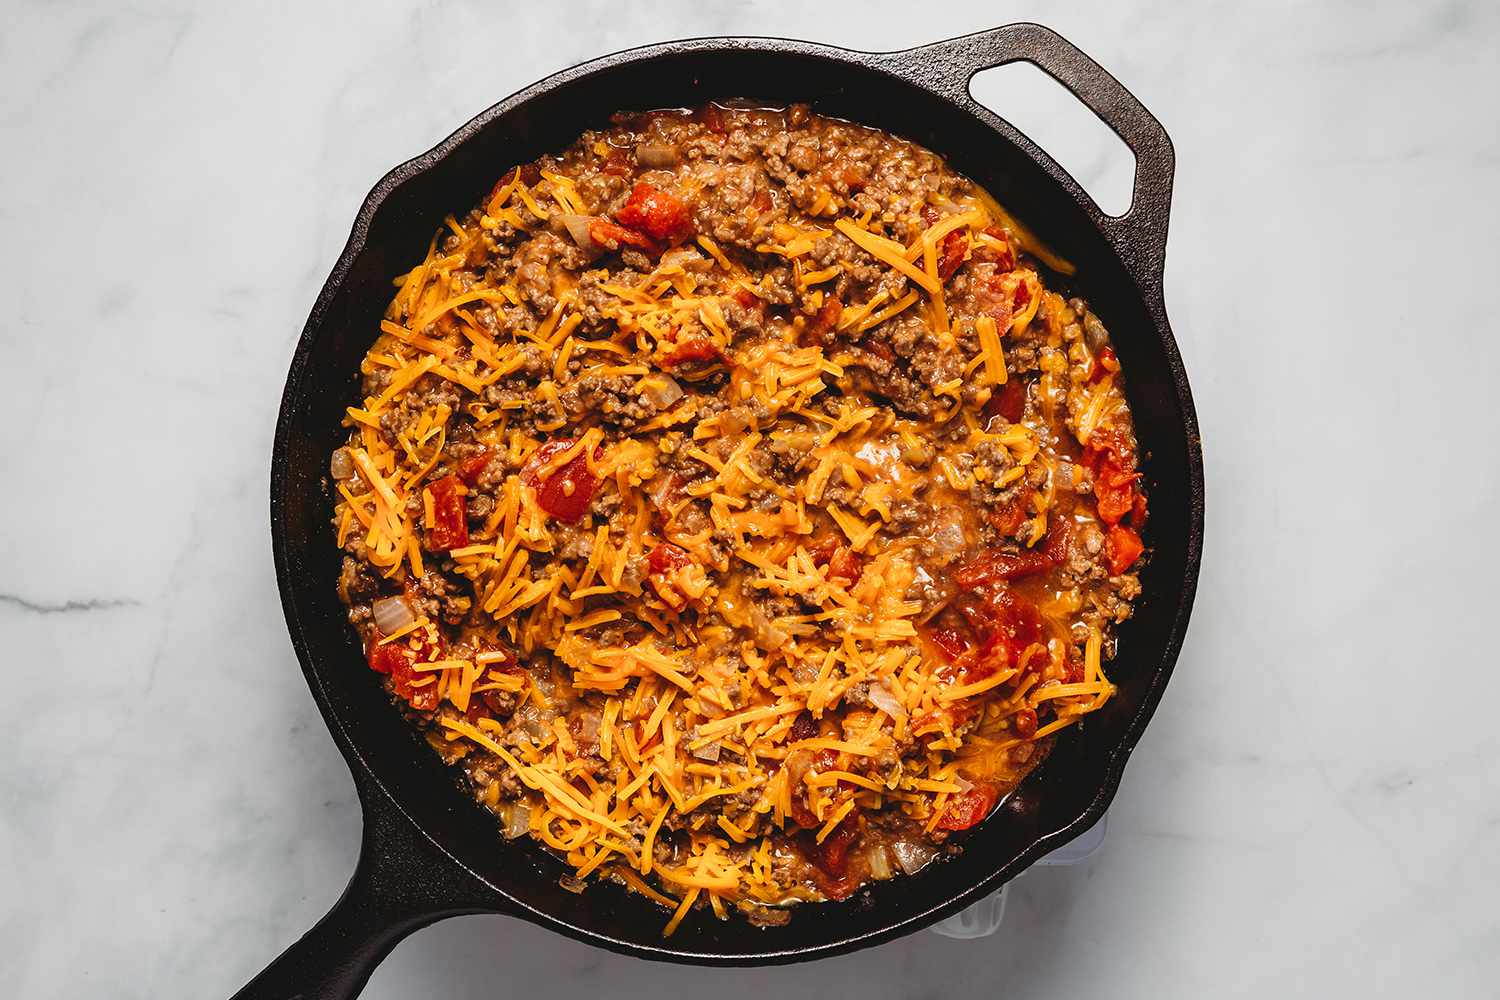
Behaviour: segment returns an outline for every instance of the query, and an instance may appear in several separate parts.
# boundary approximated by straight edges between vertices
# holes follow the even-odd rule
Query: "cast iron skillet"
[[[353,997],[394,944],[417,928],[456,913],[505,913],[618,952],[677,962],[732,965],[784,963],[844,953],[910,933],[974,902],[1095,822],[1110,802],[1125,764],[1164,688],[1183,639],[1196,584],[1202,534],[1203,480],[1196,418],[1162,298],[1162,275],[1174,156],[1164,128],[1114,79],[1064,39],[1036,24],[1013,25],[895,53],[864,53],[781,39],[727,38],[672,42],[618,53],[553,75],[482,113],[434,149],[394,169],[372,190],[303,331],[291,365],[275,437],[271,482],[272,536],[280,589],[292,642],[319,707],[353,774],[366,817],[362,851],[349,887],[330,913],[239,993],[241,998]],[[728,96],[813,104],[817,111],[880,127],[923,144],[990,189],[1078,266],[1079,284],[1112,333],[1125,371],[1152,500],[1149,560],[1136,613],[1120,632],[1122,654],[1111,671],[1121,690],[1107,708],[1064,735],[1046,764],[1031,775],[1002,811],[965,838],[963,854],[913,876],[875,886],[845,902],[800,908],[782,928],[758,929],[742,920],[689,919],[670,940],[659,936],[667,914],[644,898],[604,883],[575,895],[557,884],[564,867],[525,838],[509,844],[393,708],[368,670],[335,591],[340,561],[332,541],[325,479],[328,456],[340,442],[342,409],[357,397],[354,376],[390,295],[390,279],[418,257],[443,216],[474,204],[505,169],[565,145],[616,111],[689,106]],[[1137,159],[1132,207],[1123,217],[1107,217],[1065,172],[1022,134],[971,99],[967,82],[978,70],[1019,60],[1031,61],[1061,82],[1120,135]]]

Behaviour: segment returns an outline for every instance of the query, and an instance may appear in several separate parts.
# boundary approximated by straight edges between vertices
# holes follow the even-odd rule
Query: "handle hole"
[[[1019,129],[1067,170],[1106,213],[1118,217],[1130,209],[1136,164],[1134,155],[1117,134],[1064,86],[1032,63],[1019,61],[981,71],[970,80],[970,92],[974,99]]]

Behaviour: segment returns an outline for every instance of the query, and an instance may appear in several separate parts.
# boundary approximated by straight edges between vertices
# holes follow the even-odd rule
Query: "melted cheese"
[[[826,189],[816,193],[801,223],[762,227],[757,250],[789,268],[804,310],[787,335],[747,336],[738,308],[780,300],[742,264],[751,252],[695,237],[704,255],[664,253],[649,274],[599,283],[586,299],[572,274],[555,276],[555,305],[528,330],[529,294],[465,263],[497,251],[496,228],[589,211],[578,185],[559,167],[529,186],[515,170],[495,190],[477,221],[449,219],[421,263],[400,277],[364,370],[384,386],[346,414],[356,478],[338,485],[338,544],[362,540],[370,565],[395,585],[441,564],[471,585],[474,606],[494,623],[481,641],[414,664],[412,686],[437,693],[442,737],[515,774],[524,787],[531,834],[566,858],[578,877],[610,877],[672,909],[669,935],[700,902],[722,916],[726,903],[781,900],[769,836],[792,826],[793,795],[805,795],[819,820],[813,839],[822,844],[855,809],[895,808],[933,830],[966,777],[1006,766],[1006,751],[1066,727],[1110,698],[1097,629],[1085,644],[1083,681],[1060,683],[1060,667],[997,670],[973,682],[954,682],[918,640],[923,605],[904,596],[928,574],[892,522],[928,487],[948,498],[982,483],[1009,486],[1045,457],[1035,431],[1020,425],[984,432],[966,382],[998,387],[1007,377],[1003,338],[1042,318],[1053,331],[1062,304],[1030,270],[1015,273],[1032,297],[1004,331],[989,317],[951,316],[939,267],[944,239],[962,229],[976,246],[991,219],[1014,226],[985,196],[950,210],[906,245],[880,235]],[[836,330],[847,344],[890,322],[923,323],[952,348],[971,321],[978,349],[959,376],[930,388],[939,414],[925,424],[834,394],[863,364],[839,347],[796,343],[796,333],[833,292],[844,266],[815,264],[814,248],[837,233],[915,287],[896,295],[900,279],[841,311]],[[470,544],[439,554],[422,547],[439,520],[431,479],[455,467],[446,451],[453,413],[416,392],[437,387],[460,395],[470,434],[508,467],[482,525],[470,521]],[[568,389],[576,378],[629,378],[634,401],[682,387],[685,397],[612,439],[587,415],[566,432]],[[607,518],[588,511],[575,529],[559,528],[541,507],[536,485],[579,459],[619,495]],[[1070,389],[1081,440],[1121,418],[1124,398],[1113,377]],[[689,336],[719,349],[725,408],[699,402],[692,384],[700,373],[670,361]],[[466,718],[487,691],[510,695],[541,720],[517,742],[494,720]],[[793,785],[787,761],[828,752],[838,763]],[[661,478],[688,462],[696,473],[675,505],[662,502]],[[674,544],[692,564],[649,573],[650,552]],[[982,469],[971,458],[983,442],[1005,448],[1010,466]],[[1016,714],[1043,706],[1057,717],[1022,739]],[[858,556],[857,579],[835,574],[825,543]],[[541,371],[525,401],[500,382],[523,369]],[[1054,493],[1037,493],[1031,542],[1043,538]],[[426,649],[413,633],[436,628],[424,618],[380,641]],[[523,476],[519,471],[543,444],[567,435],[572,441]],[[885,693],[878,710],[856,710],[849,700],[855,689]],[[793,741],[794,724],[805,712],[823,725],[821,735]],[[888,774],[878,766],[912,739],[923,746]],[[588,732],[572,724],[596,712],[598,761],[587,756]],[[666,829],[675,847],[666,867],[655,856]],[[488,806],[506,808],[495,781],[482,792]],[[670,453],[650,432],[678,428]],[[564,545],[588,556],[559,560]],[[510,655],[534,668],[516,673]],[[954,720],[972,709],[973,728]]]

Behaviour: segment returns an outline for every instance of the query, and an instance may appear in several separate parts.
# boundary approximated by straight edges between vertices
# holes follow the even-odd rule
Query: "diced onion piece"
[[[791,912],[789,908],[767,905],[749,904],[743,911],[749,923],[756,926],[763,927],[784,926],[791,920]]]
[[[1109,343],[1109,336],[1106,329],[1100,320],[1091,313],[1086,312],[1083,321],[1084,339],[1089,348],[1091,354],[1095,354]]]
[[[867,852],[867,862],[869,873],[872,879],[881,880],[890,879],[894,874],[891,866],[890,855],[886,847],[882,844],[877,844]]]
[[[597,221],[597,217],[577,214],[565,213],[560,215],[560,219],[575,243],[586,253],[592,256],[600,254],[603,249],[593,239],[590,233],[590,226]]]
[[[355,469],[351,454],[347,448],[339,448],[333,452],[330,461],[330,474],[336,481],[345,481],[351,479],[355,473]]]
[[[781,649],[787,641],[789,637],[787,633],[776,625],[757,607],[752,607],[750,614],[750,621],[756,645],[761,649],[768,652]]]
[[[553,701],[557,686],[550,674],[545,673],[539,676],[532,676],[530,682],[543,696],[543,702],[549,704]]]
[[[551,732],[548,722],[543,716],[541,710],[533,703],[529,702],[516,713],[516,718],[520,726],[533,740],[538,741],[544,740]]]
[[[884,683],[869,685],[868,694],[870,702],[893,719],[899,719],[905,717],[907,713],[904,707],[884,685]]]
[[[527,834],[530,826],[530,808],[525,802],[514,801],[500,805],[498,811],[503,823],[502,832],[506,839],[516,839]]]
[[[683,246],[665,252],[660,259],[660,265],[664,268],[672,266],[680,266],[689,271],[699,271],[706,270],[712,267],[712,260],[702,254],[692,246]]]
[[[661,373],[654,373],[642,378],[638,385],[643,397],[658,409],[664,409],[673,405],[683,397],[684,392],[679,383],[669,375]]]
[[[578,715],[578,730],[576,737],[581,743],[597,743],[601,724],[601,713],[593,710],[586,710]]]
[[[915,874],[933,860],[937,853],[936,849],[929,845],[919,841],[902,839],[890,843],[891,850],[904,873],[908,875]]]
[[[409,625],[416,620],[415,612],[404,596],[392,596],[375,601],[371,607],[375,625],[382,635],[390,635]]]
[[[783,764],[787,774],[789,787],[799,790],[793,794],[800,795],[804,777],[813,764],[813,754],[805,749],[794,751],[787,756]]]
[[[724,434],[729,435],[737,434],[749,427],[753,419],[748,406],[741,405],[724,410],[719,414],[718,423],[719,430]]]
[[[948,559],[962,557],[967,543],[962,514],[957,507],[943,507],[938,512],[932,527],[930,537],[933,551]]]
[[[659,475],[649,483],[646,489],[647,495],[656,509],[666,511],[675,484],[671,474],[664,473]]]
[[[654,169],[665,168],[673,166],[678,162],[678,151],[675,145],[664,143],[640,143],[636,149],[636,156],[639,163],[643,166]]]

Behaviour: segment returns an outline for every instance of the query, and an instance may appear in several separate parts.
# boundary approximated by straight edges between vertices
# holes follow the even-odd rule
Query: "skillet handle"
[[[1055,79],[1107,124],[1134,154],[1136,160],[1131,206],[1123,216],[1109,216],[1089,200],[1096,222],[1109,237],[1141,283],[1159,293],[1165,261],[1166,240],[1175,168],[1175,152],[1164,127],[1122,84],[1078,48],[1049,28],[1033,23],[1017,23],[891,54],[901,75],[917,77],[921,82],[974,111],[984,111],[968,91],[971,78],[983,70],[1019,61],[1029,61]],[[1054,167],[1047,155],[1026,140],[1023,145]]]
[[[239,991],[231,1000],[349,1000],[359,995],[377,966],[403,938],[442,918],[467,913],[502,911],[502,903],[484,896],[480,884],[439,853],[401,812],[384,800],[375,809],[361,788],[365,819],[361,853],[350,883],[332,909],[310,930]]]

